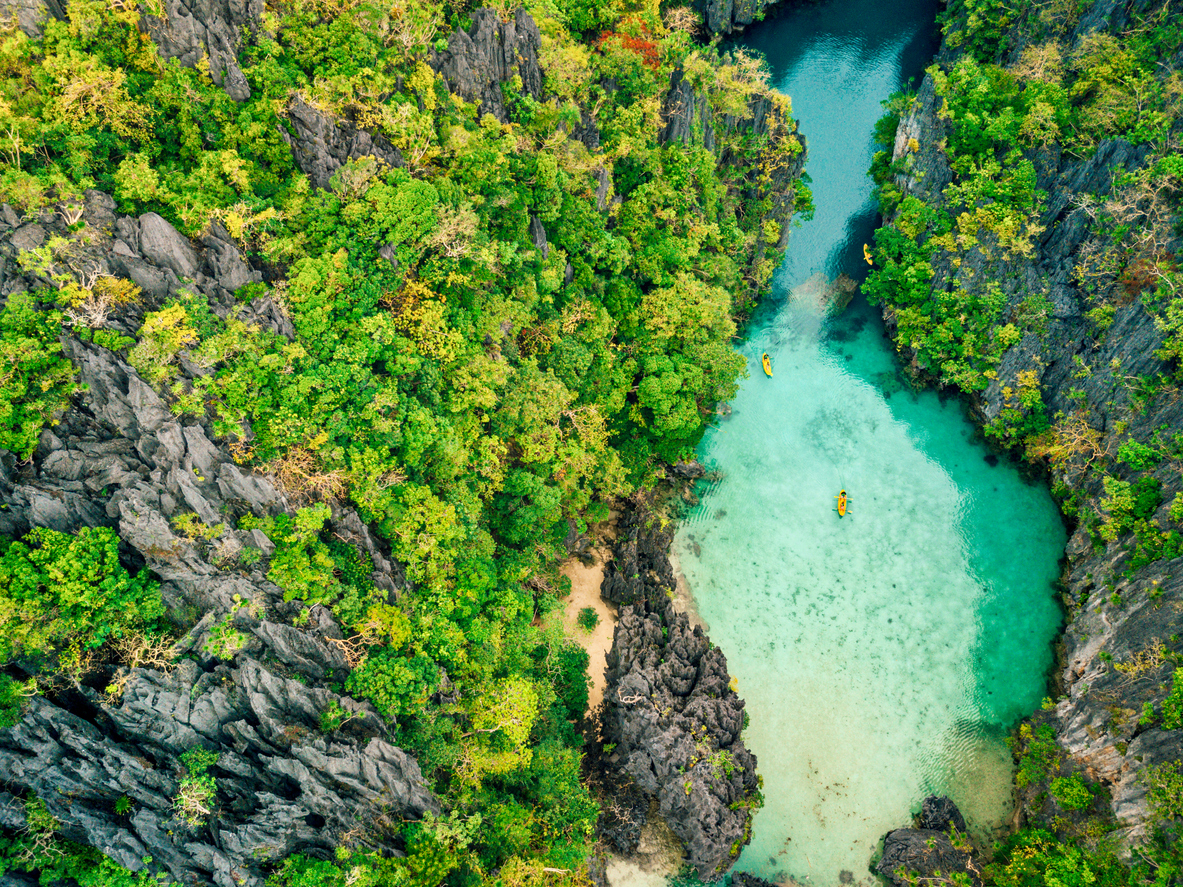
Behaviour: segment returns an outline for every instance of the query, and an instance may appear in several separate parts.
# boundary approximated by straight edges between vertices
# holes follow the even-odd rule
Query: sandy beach
[[[611,648],[616,617],[614,609],[599,596],[604,574],[604,565],[610,553],[598,545],[593,551],[593,563],[589,566],[576,559],[571,559],[562,567],[562,573],[571,580],[571,592],[564,600],[565,606],[564,623],[568,634],[589,652],[589,672],[592,684],[589,694],[589,712],[595,711],[602,701],[605,687],[606,654]],[[587,607],[592,607],[600,619],[594,630],[590,633],[577,624],[578,612]]]

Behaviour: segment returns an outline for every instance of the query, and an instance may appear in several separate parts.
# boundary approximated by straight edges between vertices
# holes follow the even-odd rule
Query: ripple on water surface
[[[819,208],[816,219],[795,231],[768,310],[743,348],[752,374],[732,403],[732,414],[705,437],[699,457],[721,473],[679,530],[674,550],[715,643],[723,647],[752,717],[746,741],[758,755],[767,800],[738,869],[820,885],[872,882],[867,866],[884,832],[906,823],[925,793],[950,793],[977,830],[991,829],[1009,813],[1010,758],[1003,739],[1014,721],[1040,704],[1059,616],[1051,588],[1065,536],[1047,491],[1028,484],[978,445],[958,403],[912,392],[900,380],[877,318],[861,299],[838,319],[826,320],[817,304],[815,274],[855,273],[874,215],[865,175],[880,101],[927,60],[933,7],[923,0],[896,5],[891,23],[870,0],[839,0],[798,9],[753,30],[746,42],[768,53],[778,87],[789,94],[810,142],[810,171]],[[833,498],[842,487],[851,493],[850,515],[839,520]],[[765,378],[758,361],[765,350],[774,358],[774,378]]]

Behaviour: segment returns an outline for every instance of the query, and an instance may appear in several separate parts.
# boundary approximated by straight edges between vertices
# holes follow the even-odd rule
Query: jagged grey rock
[[[966,822],[959,809],[953,801],[946,796],[928,796],[923,801],[917,825],[919,829],[946,832],[952,827],[962,834],[967,832]]]
[[[281,128],[280,133],[291,148],[295,162],[315,186],[328,190],[334,173],[349,160],[373,156],[392,167],[401,167],[405,164],[400,153],[384,136],[371,134],[345,121],[335,121],[297,96],[289,103],[286,120],[290,126]]]
[[[532,243],[539,251],[544,260],[548,258],[550,250],[545,229],[540,219],[534,215],[530,215],[530,234]]]
[[[458,30],[449,36],[446,50],[433,53],[430,61],[431,67],[444,78],[452,92],[471,102],[477,103],[481,114],[489,113],[504,123],[509,119],[501,85],[510,81],[516,76],[520,77],[521,93],[540,100],[543,94],[543,78],[538,56],[541,46],[541,37],[533,18],[520,7],[510,21],[502,22],[497,11],[483,7],[472,13],[472,24],[468,31]]]
[[[683,70],[679,67],[671,74],[670,85],[663,103],[662,118],[666,123],[658,137],[663,143],[676,142],[682,144],[700,144],[712,152],[715,148],[715,134],[713,122],[713,113],[708,96],[700,95],[693,84],[686,78]]]
[[[700,628],[690,626],[686,615],[675,611],[670,595],[676,583],[667,556],[670,534],[646,525],[647,516],[634,511],[622,517],[614,557],[606,572],[602,596],[623,605],[607,662],[605,700],[600,712],[600,732],[605,744],[616,746],[603,759],[604,765],[658,801],[661,816],[682,842],[700,878],[712,880],[722,877],[749,839],[758,783],[755,758],[743,744],[744,703],[731,687],[724,654],[710,644]]]
[[[28,38],[36,40],[43,36],[43,23],[50,17],[63,21],[66,17],[66,12],[62,0],[4,0],[0,4],[0,8],[15,12],[17,26]]]
[[[972,887],[980,887],[981,881],[977,874],[977,865],[968,851],[958,850],[945,832],[922,829],[899,829],[888,833],[884,840],[884,852],[876,867],[877,872],[897,887],[905,887],[917,883],[915,876],[925,879],[949,878],[958,874],[967,876]]]
[[[157,46],[160,56],[165,59],[176,59],[185,67],[194,67],[204,58],[208,57],[210,75],[215,84],[224,88],[228,95],[236,101],[245,101],[251,94],[249,84],[237,62],[242,30],[252,35],[258,30],[264,6],[263,0],[164,0],[165,18],[143,15],[140,25],[151,37]]]
[[[84,684],[68,685],[31,699],[18,725],[0,732],[0,780],[10,793],[36,793],[60,822],[63,836],[93,846],[137,872],[151,856],[152,867],[183,883],[262,887],[264,867],[294,852],[329,852],[362,818],[379,846],[399,829],[395,821],[439,810],[413,758],[389,743],[390,727],[372,708],[322,686],[348,677],[349,663],[338,645],[343,635],[327,610],[315,605],[299,627],[292,620],[303,608],[265,578],[266,564],[236,568],[233,554],[248,545],[268,556],[275,547],[261,532],[234,529],[241,514],[271,515],[290,510],[290,503],[268,478],[241,468],[203,423],[179,420],[134,368],[106,349],[66,337],[63,348],[84,386],[57,426],[44,430],[32,459],[19,464],[10,452],[0,454],[0,532],[17,536],[38,525],[72,533],[85,526],[115,526],[133,560],[147,566],[161,583],[161,595],[177,622],[197,622],[175,646],[180,659],[173,668],[104,666],[96,685],[120,688],[110,697]],[[84,258],[98,268],[125,269],[162,282],[160,297],[175,291],[181,278],[221,316],[269,317],[280,333],[291,324],[267,297],[258,297],[245,313],[232,296],[241,286],[263,279],[216,224],[198,247],[158,216],[116,217],[111,199],[92,191],[86,198],[86,220],[93,233]],[[212,815],[191,826],[180,820],[174,801],[184,774],[178,756],[198,744],[219,753]],[[373,558],[375,584],[397,597],[406,579],[354,511],[337,506],[332,518],[335,533]],[[34,286],[15,261],[22,230],[9,207],[0,207],[0,278],[9,292]],[[171,520],[187,510],[223,530],[213,549],[176,533]],[[351,716],[338,729],[322,732],[321,715],[333,704]],[[8,795],[0,798],[0,823],[14,828],[22,813]],[[114,814],[114,802],[125,795],[136,805],[126,817]],[[36,222],[48,234],[61,222],[46,214]],[[135,329],[135,314],[111,319]]]
[[[740,30],[753,23],[760,14],[780,0],[694,0],[693,6],[702,13],[706,29],[713,34],[728,34]]]

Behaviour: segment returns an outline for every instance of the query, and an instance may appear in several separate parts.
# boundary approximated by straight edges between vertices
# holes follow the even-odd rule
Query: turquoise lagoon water
[[[817,298],[822,280],[863,273],[862,247],[875,225],[867,170],[880,101],[921,70],[933,52],[934,3],[833,0],[789,11],[750,30],[743,43],[768,55],[777,88],[790,95],[808,140],[817,215],[794,232],[772,296],[742,348],[751,374],[731,404],[732,413],[705,437],[699,457],[720,476],[699,489],[701,504],[682,522],[674,553],[714,642],[725,650],[752,719],[745,739],[758,756],[767,801],[737,868],[779,881],[818,885],[874,883],[868,865],[886,830],[906,824],[926,793],[951,795],[980,834],[998,826],[1010,813],[1011,760],[1003,739],[1016,720],[1040,705],[1061,616],[1052,589],[1066,536],[1046,489],[1028,483],[978,443],[958,401],[901,386],[896,361],[876,313],[859,297],[845,313],[827,320]],[[851,513],[841,520],[833,509],[840,488],[851,493]],[[759,365],[764,350],[772,356],[775,377],[766,379]]]

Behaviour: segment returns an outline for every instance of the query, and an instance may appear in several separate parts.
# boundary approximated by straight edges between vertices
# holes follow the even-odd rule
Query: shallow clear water
[[[777,88],[789,94],[807,137],[818,215],[794,232],[771,299],[743,347],[752,374],[731,404],[733,412],[704,438],[699,457],[722,476],[699,489],[701,503],[684,521],[675,542],[676,555],[714,642],[725,650],[752,719],[745,738],[758,756],[767,800],[737,870],[814,885],[873,882],[867,866],[886,830],[906,824],[926,793],[949,793],[980,833],[997,826],[1010,812],[1011,761],[1003,739],[1016,720],[1040,705],[1060,617],[1052,588],[1065,539],[1057,511],[1044,488],[1026,484],[1013,468],[988,456],[956,401],[902,387],[881,322],[860,298],[838,318],[826,319],[817,299],[819,279],[860,274],[862,245],[875,223],[867,171],[879,104],[931,58],[934,2],[915,0],[890,5],[868,0],[835,0],[790,11],[751,30],[743,42],[768,55]],[[833,497],[844,487],[851,495],[850,514],[839,519]],[[772,356],[775,377],[766,379],[758,361],[765,350]]]

